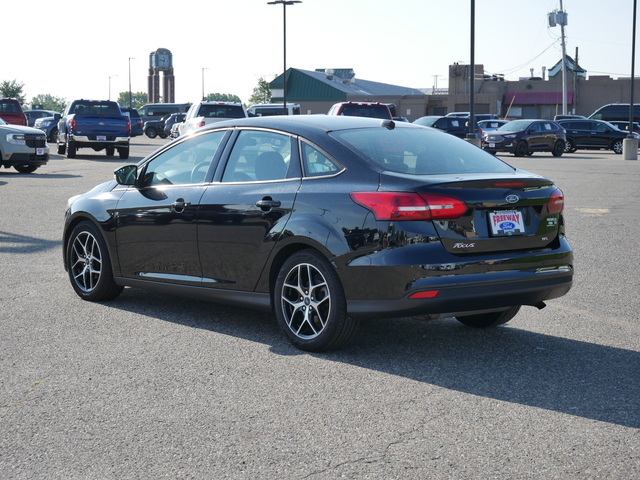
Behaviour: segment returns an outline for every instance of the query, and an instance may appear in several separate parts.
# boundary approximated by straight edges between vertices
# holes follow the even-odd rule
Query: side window
[[[217,150],[226,132],[222,130],[204,134],[187,141],[182,142],[163,152],[148,163],[144,169],[142,186],[179,185],[203,182],[214,158]]]
[[[302,150],[301,148],[305,175],[307,177],[313,177],[329,175],[333,174],[342,170],[342,167],[337,164],[325,154],[311,145],[301,141]]]
[[[247,130],[243,130],[239,134],[231,152],[221,182],[237,182],[282,180],[287,178],[291,157],[291,138],[286,135],[270,132]]]

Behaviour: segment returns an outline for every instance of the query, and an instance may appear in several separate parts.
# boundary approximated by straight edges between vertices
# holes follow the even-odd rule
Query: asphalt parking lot
[[[543,311],[528,307],[506,326],[486,331],[470,330],[451,318],[422,323],[408,318],[364,321],[355,341],[341,351],[314,355],[295,350],[280,333],[274,318],[264,313],[128,289],[113,302],[89,303],[77,298],[62,266],[61,237],[66,199],[110,178],[115,167],[135,162],[167,141],[136,136],[127,162],[82,149],[73,161],[52,153],[50,163],[31,175],[0,169],[0,282],[0,478],[5,479],[426,479],[640,479],[640,208],[640,161],[627,161],[614,153],[580,151],[557,158],[545,153],[523,158],[501,156],[509,163],[552,178],[565,193],[567,234],[575,252],[575,286],[567,296],[550,301]]]

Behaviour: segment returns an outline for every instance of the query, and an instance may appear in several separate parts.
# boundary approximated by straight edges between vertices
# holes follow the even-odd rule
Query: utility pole
[[[563,107],[563,115],[567,115],[567,85],[566,62],[566,47],[565,32],[564,28],[567,23],[566,18],[566,14],[563,9],[563,2],[564,1],[560,0],[560,12],[558,12],[562,14],[562,21],[560,22],[561,32],[562,58],[562,84],[563,89],[562,93]]]
[[[562,63],[562,114],[567,115],[567,86],[566,63],[566,45],[565,32],[564,28],[567,24],[567,15],[563,8],[563,0],[560,0],[560,10],[555,11],[548,14],[549,27],[553,27],[559,24],[561,28]]]

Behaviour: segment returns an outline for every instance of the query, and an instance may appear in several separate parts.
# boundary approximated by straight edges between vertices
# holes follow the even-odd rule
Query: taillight
[[[547,204],[547,209],[548,213],[552,214],[561,213],[564,207],[564,196],[562,191],[557,187],[551,194],[549,200]]]
[[[129,134],[131,131],[131,121],[129,120],[127,120],[127,125],[126,130]]]
[[[75,119],[71,119],[69,123],[69,125],[71,130],[75,130],[76,128],[76,121]]]
[[[452,219],[458,218],[466,212],[468,206],[462,201],[455,198],[441,195],[398,192],[354,192],[350,195],[355,202],[373,212],[377,220],[389,220],[393,221],[404,220],[429,220]]]
[[[205,121],[204,120],[200,121],[197,125],[197,127],[201,127],[205,126]]]

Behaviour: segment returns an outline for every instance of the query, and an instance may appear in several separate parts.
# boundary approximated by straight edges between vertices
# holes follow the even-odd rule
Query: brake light
[[[75,130],[76,128],[76,121],[75,119],[71,119],[69,123],[69,126],[71,130]]]
[[[353,201],[373,212],[377,220],[429,220],[452,219],[458,218],[466,212],[468,206],[462,201],[455,198],[441,195],[400,192],[352,192],[351,196]]]
[[[203,120],[199,122],[198,121],[197,127],[201,127],[205,126],[205,121]]]
[[[129,120],[127,120],[127,125],[126,130],[129,134],[131,131],[131,121]]]
[[[434,298],[438,295],[439,291],[440,290],[433,290],[431,291],[423,291],[414,293],[409,296],[409,299],[419,299],[430,298]]]
[[[548,213],[552,214],[561,213],[564,207],[564,195],[562,191],[557,187],[551,194],[549,200],[547,204],[547,209]]]

